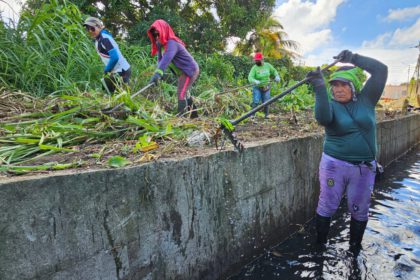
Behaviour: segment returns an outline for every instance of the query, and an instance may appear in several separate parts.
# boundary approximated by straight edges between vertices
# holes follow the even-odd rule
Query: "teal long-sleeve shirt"
[[[364,161],[371,161],[375,159],[376,155],[376,125],[375,106],[381,97],[387,78],[388,71],[386,65],[374,59],[356,54],[350,62],[366,71],[371,75],[357,96],[357,101],[351,101],[345,104],[332,100],[328,100],[327,90],[324,84],[315,88],[315,117],[319,124],[325,126],[325,137],[323,149],[326,154],[338,159],[351,162]],[[349,116],[349,112],[353,117]]]

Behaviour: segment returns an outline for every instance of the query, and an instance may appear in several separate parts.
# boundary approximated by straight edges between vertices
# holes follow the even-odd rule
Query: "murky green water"
[[[300,231],[281,244],[268,250],[264,255],[243,268],[241,272],[229,279],[233,280],[246,279],[365,279],[378,279],[382,280],[393,279],[420,279],[420,149],[417,149],[394,163],[386,169],[386,176],[375,186],[373,199],[370,210],[371,214],[362,244],[363,248],[358,256],[354,256],[348,249],[349,222],[350,218],[346,211],[344,203],[334,217],[331,228],[329,244],[325,252],[317,252],[313,245],[315,231],[313,222],[309,223]]]

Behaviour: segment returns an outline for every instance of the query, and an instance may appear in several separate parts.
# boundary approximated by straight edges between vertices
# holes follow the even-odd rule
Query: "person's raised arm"
[[[335,58],[344,63],[351,63],[356,66],[368,72],[371,76],[367,81],[361,91],[362,96],[365,96],[374,107],[379,100],[383,92],[386,82],[388,73],[388,69],[386,65],[379,61],[375,59],[357,54],[355,54],[348,50],[344,50],[338,55]]]
[[[332,122],[333,118],[332,109],[329,101],[324,79],[321,70],[319,66],[317,69],[308,73],[306,77],[312,85],[315,91],[315,117],[319,124],[325,126]]]

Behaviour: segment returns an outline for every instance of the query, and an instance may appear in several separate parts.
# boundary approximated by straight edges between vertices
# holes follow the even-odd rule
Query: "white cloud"
[[[231,36],[233,37],[229,37],[226,39],[227,45],[225,49],[225,51],[229,53],[233,52],[234,49],[237,44],[240,40],[240,39],[241,38],[237,37]]]
[[[404,46],[417,44],[419,39],[420,39],[420,17],[416,22],[416,23],[409,27],[404,29],[399,28],[394,32],[393,37],[392,37],[390,42],[390,46]]]
[[[4,2],[0,0],[0,15],[6,23],[12,22],[17,23],[22,5],[25,1],[25,0],[20,1],[16,0],[8,0]]]
[[[382,62],[388,66],[388,77],[387,84],[392,84],[397,85],[404,82],[407,82],[409,77],[408,72],[410,67],[410,78],[413,74],[413,72],[418,55],[418,49],[413,48],[399,49],[392,49],[381,47],[369,48],[361,47],[354,49],[350,49],[355,53],[374,58]],[[329,63],[333,61],[332,57],[339,53],[342,49],[340,48],[327,48],[315,55],[308,55],[305,59],[305,65],[315,66]]]
[[[400,49],[376,48],[366,49],[368,48],[362,48],[355,51],[363,55],[375,58],[379,60],[388,66],[388,79],[387,84],[399,84],[403,82],[407,82],[408,78],[408,68],[411,67],[411,75],[412,75],[415,64],[418,54],[418,50],[414,48]]]
[[[420,15],[420,4],[419,6],[407,8],[399,9],[392,10],[394,9],[389,10],[388,15],[386,18],[386,20],[391,21],[401,21],[409,19]]]
[[[274,15],[281,23],[291,39],[299,42],[301,55],[302,54],[308,53],[331,42],[333,38],[329,25],[334,19],[336,15],[337,7],[341,4],[345,2],[345,0],[318,0],[315,2],[304,0],[289,0],[275,9]]]
[[[366,55],[374,57],[388,65],[389,74],[388,77],[388,84],[399,84],[403,82],[408,82],[409,76],[411,77],[419,54],[419,50],[413,47],[417,45],[420,37],[420,17],[413,25],[406,28],[399,28],[392,32],[389,32],[379,35],[374,39],[370,41],[364,41],[359,51]]]
[[[363,41],[362,43],[362,47],[365,48],[381,48],[385,46],[389,41],[392,36],[392,34],[391,32],[387,32],[378,36],[374,39],[369,41]]]
[[[399,84],[408,80],[408,71],[410,66],[412,75],[418,55],[418,49],[409,48],[417,44],[420,37],[420,18],[411,26],[404,28],[399,28],[379,35],[375,38],[369,41],[365,41],[359,46],[355,46],[343,45],[339,42],[334,40],[334,36],[330,27],[336,16],[337,9],[345,0],[319,0],[315,1],[301,0],[288,0],[277,8],[274,14],[283,25],[290,38],[297,41],[301,47],[300,51],[303,56],[297,63],[312,66],[316,66],[326,64],[332,62],[334,56],[344,49],[349,49],[354,52],[371,57],[376,58],[388,66],[389,73],[387,84]],[[394,10],[390,10],[386,20],[398,20],[419,15],[419,7]]]
[[[386,47],[389,48],[405,48],[414,46],[417,44],[420,37],[420,17],[413,25],[406,28],[398,28],[394,31],[378,35],[376,38],[370,41],[364,41],[362,44],[363,47],[368,48]]]

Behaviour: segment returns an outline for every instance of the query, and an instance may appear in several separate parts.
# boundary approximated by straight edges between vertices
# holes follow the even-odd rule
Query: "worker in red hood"
[[[181,73],[178,80],[177,97],[178,95],[178,115],[181,116],[187,112],[191,113],[191,118],[195,118],[198,117],[197,110],[189,93],[190,88],[199,75],[199,67],[197,63],[185,47],[185,43],[175,35],[170,25],[163,20],[159,19],[154,22],[150,27],[147,32],[152,44],[151,56],[158,55],[158,65],[156,70],[149,83],[157,84],[162,77],[164,72],[171,62]]]

